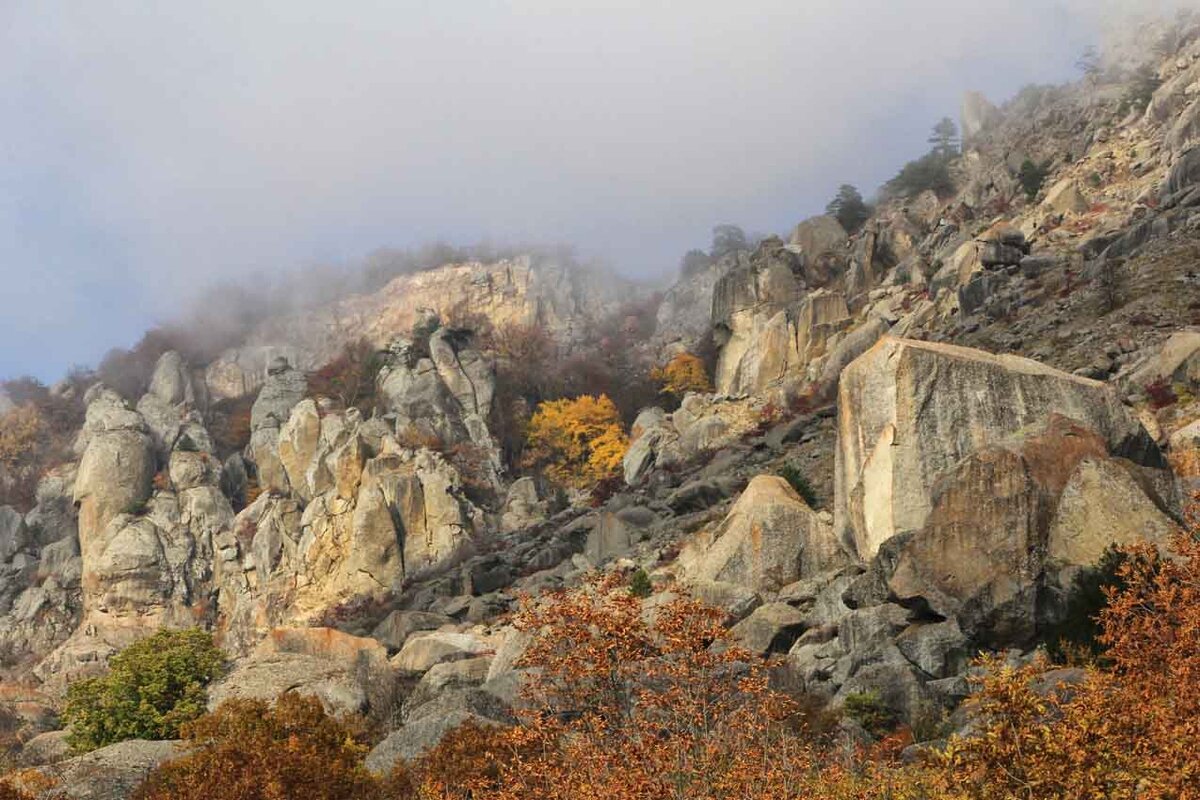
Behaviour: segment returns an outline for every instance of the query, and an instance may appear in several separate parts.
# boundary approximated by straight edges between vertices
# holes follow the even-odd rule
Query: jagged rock
[[[755,609],[744,619],[732,626],[730,634],[738,645],[753,653],[760,654],[788,652],[804,630],[805,615],[800,611],[784,603],[768,603]]]
[[[103,747],[83,755],[73,757],[37,770],[52,781],[54,795],[74,800],[127,800],[149,772],[164,762],[181,754],[184,750],[183,743],[178,741],[147,741],[134,739]]]
[[[470,634],[434,631],[415,633],[409,637],[400,651],[391,661],[393,666],[405,672],[422,673],[438,663],[476,657],[489,653],[492,648],[482,640]]]
[[[414,710],[434,700],[443,693],[464,688],[480,686],[487,680],[492,659],[490,655],[435,664],[423,675],[403,705],[403,712],[406,718],[412,718]]]
[[[19,551],[25,548],[30,542],[29,533],[25,524],[24,517],[15,509],[9,506],[0,506],[0,562],[7,562]]]
[[[1030,360],[949,345],[885,338],[843,371],[839,395],[839,433],[835,479],[835,526],[843,541],[853,544],[862,558],[871,558],[883,542],[900,531],[921,529],[931,513],[933,483],[968,455],[992,444],[998,444],[1057,412],[1096,432],[1108,451],[1150,466],[1164,466],[1160,452],[1143,429],[1104,384],[1063,373]]]
[[[432,715],[404,725],[390,734],[370,751],[365,761],[366,768],[376,775],[388,775],[398,762],[412,761],[437,745],[445,735],[468,722],[481,726],[497,725],[494,720],[465,711],[456,711],[445,715]]]
[[[526,476],[514,481],[506,494],[504,508],[500,523],[501,532],[510,532],[520,530],[544,522],[549,516],[550,502],[542,497],[536,479]]]
[[[756,591],[776,590],[800,578],[810,576],[846,564],[849,559],[834,537],[828,522],[807,506],[786,481],[776,476],[760,475],[753,479],[720,525],[697,535],[688,546],[690,553],[680,555],[690,579],[734,583]]]
[[[191,378],[191,371],[181,355],[175,351],[167,351],[160,356],[157,362],[150,381],[148,393],[170,405],[193,404],[197,401],[196,393]]]
[[[292,408],[289,416],[280,429],[277,450],[278,458],[287,476],[290,487],[303,500],[310,501],[315,493],[314,478],[309,471],[314,464],[321,443],[322,423],[316,402],[311,399],[303,399]]]
[[[127,408],[119,396],[105,389],[88,406],[87,419],[79,440],[86,442],[76,476],[73,499],[78,508],[79,534],[86,561],[91,540],[118,514],[135,507],[149,497],[151,480],[155,472],[152,444],[140,415]]]
[[[900,606],[890,603],[863,609],[856,609],[849,612],[838,622],[838,637],[843,647],[854,659],[858,663],[869,663],[879,659],[882,653],[894,646],[892,642],[896,635],[905,629],[909,623],[909,612]]]
[[[372,637],[384,644],[391,651],[399,651],[412,634],[422,631],[435,630],[454,621],[450,617],[440,614],[407,610],[394,610],[372,631]]]
[[[695,599],[707,606],[720,609],[726,612],[725,625],[732,626],[744,619],[762,604],[762,598],[758,593],[738,584],[721,581],[693,580],[688,582],[688,590]]]
[[[1068,178],[1060,181],[1048,190],[1042,204],[1044,208],[1059,214],[1086,212],[1091,207],[1079,186],[1073,179]]]
[[[967,638],[962,632],[954,619],[941,622],[918,623],[908,627],[896,637],[895,644],[906,659],[926,674],[934,678],[946,678],[958,674],[965,668],[973,654]]]
[[[789,244],[799,249],[802,257],[802,268],[807,282],[812,286],[825,286],[844,271],[846,265],[848,236],[836,218],[828,215],[821,215],[804,220],[795,226],[791,234]]]
[[[686,347],[691,347],[709,331],[714,290],[718,280],[736,263],[722,258],[712,263],[698,274],[683,276],[665,293],[656,313],[655,341],[666,343],[679,343]]]
[[[293,408],[303,399],[307,391],[307,382],[303,373],[291,367],[286,360],[277,357],[267,369],[267,377],[251,410],[251,433],[250,450],[257,469],[259,484],[265,489],[286,493],[290,488],[286,472],[279,458],[278,448],[280,431],[289,419]]]
[[[958,289],[958,300],[960,309],[963,315],[972,315],[984,308],[991,297],[1008,282],[1003,275],[988,272],[974,273],[969,282]]]
[[[70,757],[71,749],[67,739],[70,731],[62,730],[43,732],[35,736],[22,746],[19,759],[20,764],[25,767],[31,767],[49,765],[62,761]]]
[[[992,126],[1000,119],[1000,110],[981,93],[976,91],[966,91],[963,96],[960,115],[963,141],[965,147],[973,140]]]
[[[1200,332],[1186,330],[1173,333],[1159,349],[1140,364],[1122,380],[1124,384],[1136,390],[1143,390],[1146,386],[1159,381],[1164,381],[1168,383],[1183,382],[1193,385],[1200,385]]]

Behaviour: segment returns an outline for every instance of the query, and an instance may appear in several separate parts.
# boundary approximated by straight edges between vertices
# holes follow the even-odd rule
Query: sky
[[[231,277],[244,280],[319,263],[351,263],[381,246],[408,247],[432,241],[570,243],[582,254],[629,276],[663,279],[688,248],[707,246],[712,225],[732,221],[753,232],[781,233],[821,209],[840,183],[855,183],[868,194],[924,149],[928,128],[943,115],[956,116],[962,91],[976,88],[999,102],[1025,84],[1071,80],[1078,54],[1120,13],[1158,9],[1156,0],[1012,0],[1003,4],[973,0],[613,0],[313,2],[306,0],[201,0],[173,3],[0,0],[0,376],[31,374],[50,382],[74,364],[93,364],[112,346],[129,346],[151,325],[172,319],[206,287]]]

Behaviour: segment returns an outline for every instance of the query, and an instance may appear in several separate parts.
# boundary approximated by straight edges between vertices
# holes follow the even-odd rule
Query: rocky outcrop
[[[1042,602],[1045,586],[1059,581],[1063,570],[1092,565],[1108,543],[1129,541],[1139,535],[1162,542],[1171,524],[1164,512],[1173,504],[1173,488],[1160,452],[1144,429],[1103,384],[1052,370],[1035,362],[954,347],[887,338],[845,371],[839,396],[836,513],[839,535],[873,568],[887,595],[906,605],[955,619],[967,635],[993,644],[1030,641],[1040,619],[1055,612]],[[1138,512],[1113,529],[1084,532],[1094,522],[1083,508],[1116,493]]]
[[[251,427],[250,454],[256,468],[259,485],[265,490],[287,492],[290,487],[287,474],[279,456],[279,438],[282,427],[288,422],[293,408],[304,398],[307,391],[307,382],[304,375],[282,358],[277,358],[267,367],[267,376],[251,410]]]
[[[776,591],[795,581],[847,565],[851,559],[834,536],[830,515],[811,510],[782,477],[762,475],[753,479],[719,526],[698,535],[680,557],[685,574],[693,580],[734,584],[754,591]]]
[[[814,287],[827,286],[838,278],[846,270],[848,237],[846,231],[833,216],[821,215],[801,221],[792,231],[788,243],[798,251],[802,273],[808,285]]]

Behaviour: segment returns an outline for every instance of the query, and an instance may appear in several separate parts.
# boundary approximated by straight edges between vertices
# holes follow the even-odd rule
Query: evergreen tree
[[[864,201],[859,191],[853,185],[843,184],[839,189],[836,197],[827,204],[826,213],[835,217],[845,230],[851,234],[857,231],[870,216],[871,209]]]
[[[943,117],[934,127],[927,142],[932,145],[932,152],[944,158],[951,158],[959,153],[960,145],[957,126],[950,117]]]

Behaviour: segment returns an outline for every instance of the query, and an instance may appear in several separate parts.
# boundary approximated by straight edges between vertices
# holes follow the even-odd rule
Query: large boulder
[[[922,529],[933,507],[933,485],[971,454],[1005,442],[1044,422],[1053,411],[1096,433],[1107,452],[1156,469],[1166,465],[1160,451],[1137,420],[1103,383],[1067,374],[1028,359],[987,353],[957,346],[885,337],[844,371],[839,388],[838,445],[835,470],[835,524],[838,535],[864,558],[873,557],[883,542],[900,532]]]
[[[1055,371],[1031,361],[948,346],[886,339],[849,367],[842,381],[837,459],[837,522],[840,535],[878,574],[883,595],[910,608],[955,621],[972,641],[997,646],[1032,642],[1040,623],[1051,619],[1060,608],[1046,590],[1067,583],[1076,570],[1094,564],[1107,545],[1145,537],[1163,543],[1171,526],[1165,511],[1174,505],[1173,487],[1159,451],[1147,433],[1104,384]],[[1116,525],[1101,509],[1117,499],[1132,516]]]
[[[800,251],[804,276],[809,285],[816,286],[827,285],[844,271],[848,255],[847,251],[848,235],[837,219],[829,215],[820,215],[805,220],[796,225],[790,236],[789,244]]]
[[[123,400],[114,392],[103,390],[89,404],[84,427],[77,442],[77,448],[83,442],[82,454],[74,485],[73,499],[79,510],[79,535],[86,560],[89,552],[89,543],[120,513],[135,509],[149,497],[152,479],[156,470],[153,445],[146,426],[140,415],[127,407]]]
[[[696,581],[732,583],[756,591],[775,591],[797,580],[845,565],[850,559],[834,536],[827,518],[809,508],[785,480],[777,476],[759,475],[751,481],[720,525],[700,533],[681,556],[688,577]]]

